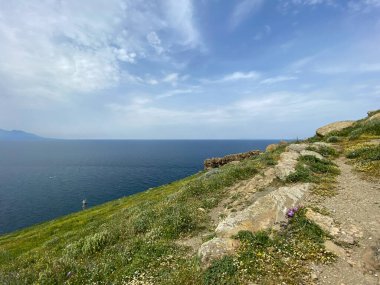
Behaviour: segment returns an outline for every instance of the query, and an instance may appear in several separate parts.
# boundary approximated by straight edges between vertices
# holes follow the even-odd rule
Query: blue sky
[[[142,1],[120,0],[14,1],[0,0],[0,129],[21,129],[56,138],[181,139],[216,139],[291,138],[312,136],[317,127],[336,120],[356,119],[366,116],[366,111],[380,108],[380,0],[335,1],[331,0],[246,0],[236,1],[218,0],[200,1],[182,0]]]

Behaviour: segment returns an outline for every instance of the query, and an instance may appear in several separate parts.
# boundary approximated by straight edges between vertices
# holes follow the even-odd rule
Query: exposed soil
[[[364,180],[360,174],[356,173],[344,158],[339,158],[336,162],[341,171],[337,181],[337,187],[338,193],[335,197],[327,198],[323,201],[318,201],[318,205],[327,208],[334,220],[344,229],[348,229],[355,238],[356,244],[350,247],[344,247],[345,251],[343,255],[339,257],[337,262],[332,265],[318,266],[314,268],[315,274],[314,273],[315,284],[322,284],[354,285],[363,284],[380,284],[379,274],[380,276],[380,181],[372,181]]]

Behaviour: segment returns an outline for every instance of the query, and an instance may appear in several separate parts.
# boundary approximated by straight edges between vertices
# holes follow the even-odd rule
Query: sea
[[[278,140],[44,140],[40,141],[0,141],[0,234],[7,233],[75,212],[82,210],[82,201],[86,199],[88,208],[108,201],[127,196],[183,178],[202,170],[204,160],[211,157],[219,157],[224,155],[258,149],[263,150],[269,144],[278,142]]]

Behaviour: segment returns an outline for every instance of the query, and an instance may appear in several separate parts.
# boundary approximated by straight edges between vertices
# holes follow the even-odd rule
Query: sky
[[[0,129],[20,129],[48,137],[82,139],[243,139],[302,138],[314,135],[315,129],[329,122],[366,117],[366,111],[380,108],[380,0],[339,1],[335,0],[164,0],[160,1],[118,0],[12,0],[0,0]]]

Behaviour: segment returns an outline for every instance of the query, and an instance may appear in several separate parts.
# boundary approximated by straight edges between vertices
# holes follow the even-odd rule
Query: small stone
[[[337,240],[340,242],[352,245],[356,242],[355,241],[353,237],[345,232],[340,232],[337,238]]]
[[[331,252],[338,256],[339,257],[343,258],[345,255],[345,250],[341,247],[332,242],[333,241],[327,240],[324,244],[327,251]]]
[[[206,212],[206,210],[205,209],[200,207],[199,209],[198,207],[198,211],[202,212]]]
[[[311,274],[311,278],[313,281],[318,280],[318,278],[317,274],[313,273]]]

